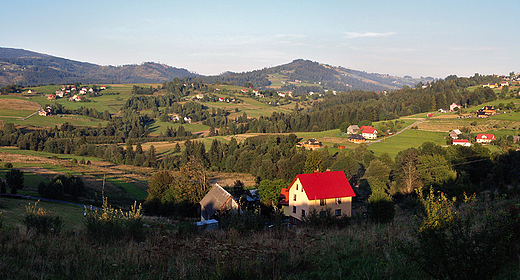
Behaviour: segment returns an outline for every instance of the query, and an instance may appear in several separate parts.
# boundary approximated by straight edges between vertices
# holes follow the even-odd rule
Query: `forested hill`
[[[151,62],[143,63],[139,65],[109,66],[102,66],[90,63],[76,61],[19,49],[5,48],[0,48],[0,85],[15,84],[28,85],[49,84],[51,83],[58,84],[78,82],[87,83],[160,83],[178,78],[197,75],[185,69],[177,68]]]
[[[365,90],[376,91],[400,89],[405,85],[412,87],[421,81],[422,83],[433,81],[432,77],[416,79],[409,77],[404,78],[381,74],[371,73],[339,67],[322,64],[308,60],[297,59],[290,63],[270,68],[241,73],[235,73],[227,72],[217,76],[213,76],[201,77],[205,83],[213,83],[217,82],[226,83],[231,83],[237,85],[248,85],[260,88],[264,87],[279,88],[282,90],[296,90],[299,88],[306,88],[307,90],[319,91],[322,89],[327,89],[343,91],[350,90]]]
[[[429,82],[434,79],[430,77],[417,79],[409,77],[402,78],[388,75],[371,73],[340,67],[322,64],[308,60],[298,59],[284,65],[241,73],[226,72],[217,76],[200,76],[185,69],[172,67],[166,65],[150,62],[146,62],[139,65],[109,66],[104,66],[62,58],[20,49],[6,48],[0,48],[0,85],[19,84],[24,86],[55,83],[59,84],[79,82],[84,83],[160,83],[178,78],[191,77],[200,77],[205,84],[220,82],[240,86],[286,90],[307,92],[314,91],[319,92],[325,89],[341,91],[354,90],[379,91],[400,89],[405,85],[412,87],[421,82]]]

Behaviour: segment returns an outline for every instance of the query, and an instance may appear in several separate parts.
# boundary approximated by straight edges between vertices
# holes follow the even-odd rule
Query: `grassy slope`
[[[388,153],[391,157],[395,157],[399,151],[409,148],[413,147],[417,148],[422,144],[427,141],[431,141],[437,144],[441,145],[445,145],[447,141],[443,138],[446,136],[446,133],[440,132],[434,132],[415,130],[407,130],[397,136],[389,137],[378,143],[375,143],[369,146],[369,149],[373,151],[375,155],[379,156],[384,153]]]
[[[46,210],[50,211],[54,214],[58,214],[63,220],[64,230],[77,230],[83,228],[83,219],[84,208],[68,204],[64,204],[40,201],[37,206]],[[33,205],[37,201],[21,199],[0,198],[0,210],[4,219],[4,226],[9,227],[20,226],[24,217],[26,208],[29,204]]]
[[[68,166],[42,163],[38,162],[32,163],[29,159],[22,162],[13,162],[13,168],[34,167],[38,167],[50,170],[52,172],[82,176],[87,175],[92,176],[101,182],[107,170],[99,168],[93,165],[76,165]],[[134,180],[122,176],[119,172],[110,172],[106,176],[106,181],[120,188],[123,192],[107,193],[107,196],[113,197],[143,200],[147,197],[147,192],[138,186],[133,184]],[[0,148],[0,152],[5,152],[13,154],[18,154],[26,156],[50,158],[53,155],[61,159],[69,160],[75,158],[78,162],[82,159],[89,160],[92,162],[101,160],[100,159],[91,157],[84,157],[69,155],[55,155],[50,153],[34,151],[20,150],[16,148]],[[49,182],[43,175],[25,172],[23,176],[27,178],[24,184],[29,187],[19,192],[20,194],[37,195],[37,187],[40,182]],[[5,173],[9,170],[0,166],[0,176],[5,178]],[[142,184],[146,184],[146,182],[139,182]]]
[[[183,124],[170,122],[163,122],[156,120],[149,124],[148,125],[148,126],[150,130],[150,135],[154,136],[158,136],[160,133],[164,133],[166,131],[167,127],[175,128],[176,129],[180,126],[184,127],[186,131],[190,131],[193,133],[200,131],[209,130],[210,127],[202,124],[196,123],[190,123],[192,124],[187,123]]]

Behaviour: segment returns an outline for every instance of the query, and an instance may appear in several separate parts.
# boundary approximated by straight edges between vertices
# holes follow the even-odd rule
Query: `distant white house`
[[[453,130],[449,133],[450,137],[454,139],[458,139],[458,138],[462,133],[459,129],[455,129]]]
[[[455,108],[458,108],[459,111],[462,107],[462,106],[456,103],[452,103],[450,106],[450,111],[455,111]]]
[[[363,126],[359,129],[363,130],[361,132],[361,134],[365,139],[376,139],[377,137],[378,132],[374,127],[370,126]]]
[[[347,129],[347,134],[354,134],[358,133],[360,129],[358,125],[350,125]]]
[[[495,140],[495,136],[492,134],[478,134],[476,138],[476,142],[486,144],[491,143],[491,141]]]
[[[69,101],[81,101],[81,96],[77,95],[73,95],[73,96],[69,98]]]
[[[452,145],[471,146],[471,144],[468,139],[455,139],[454,141],[453,139]]]

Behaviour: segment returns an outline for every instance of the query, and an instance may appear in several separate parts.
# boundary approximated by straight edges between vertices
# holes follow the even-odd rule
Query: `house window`
[[[341,204],[341,198],[336,198],[336,203],[337,205]]]
[[[296,194],[294,194],[293,199],[293,201],[296,201],[297,199]]]
[[[305,217],[305,211],[303,208],[302,211],[301,216],[304,217]]]
[[[337,216],[341,216],[341,209],[336,209],[335,212],[336,217]]]
[[[296,184],[296,190],[298,190],[298,184]]]
[[[296,206],[293,206],[293,213],[296,213]]]
[[[320,199],[320,206],[326,206],[326,200],[324,199]]]

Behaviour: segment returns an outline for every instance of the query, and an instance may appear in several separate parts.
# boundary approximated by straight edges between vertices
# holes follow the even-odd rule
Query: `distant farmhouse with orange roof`
[[[307,141],[303,142],[299,142],[297,143],[297,147],[302,147],[306,149],[307,150],[315,150],[319,149],[323,147],[322,143],[318,141],[315,139],[308,139]]]

